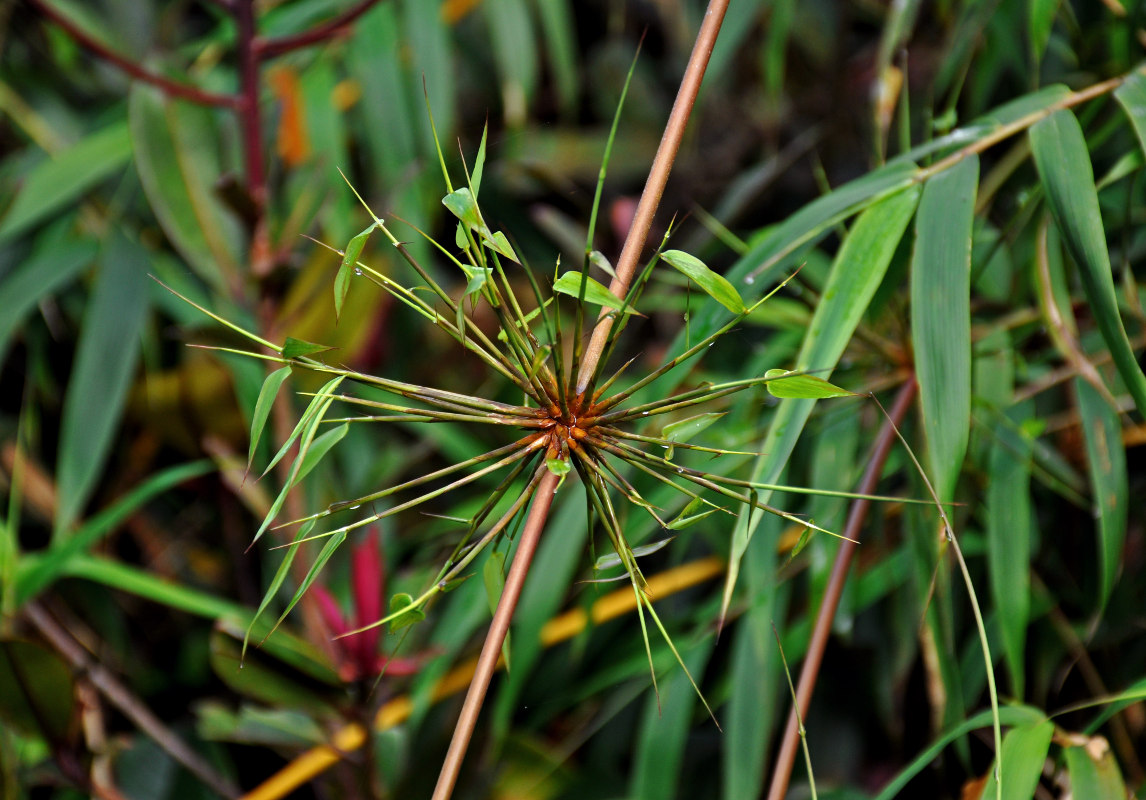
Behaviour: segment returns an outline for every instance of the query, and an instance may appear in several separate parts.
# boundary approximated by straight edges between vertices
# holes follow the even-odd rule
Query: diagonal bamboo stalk
[[[449,800],[456,783],[464,756],[515,610],[520,591],[545,524],[560,478],[548,471],[542,480],[525,524],[503,593],[484,643],[477,670],[469,689],[433,795],[433,800]],[[616,275],[609,288],[617,298],[625,298],[678,150],[728,5],[729,0],[710,0],[665,129],[616,268]],[[597,370],[608,341],[613,319],[602,309],[576,377],[576,394],[584,393]]]

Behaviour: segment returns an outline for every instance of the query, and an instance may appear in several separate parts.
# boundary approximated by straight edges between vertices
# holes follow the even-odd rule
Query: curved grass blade
[[[618,310],[624,314],[635,314],[639,316],[643,316],[631,306],[626,304],[614,295],[603,285],[594,279],[572,271],[568,271],[553,282],[553,290],[576,298],[580,301]]]
[[[1031,468],[1030,456],[1025,452],[1015,452],[1004,442],[998,441],[991,447],[987,469],[987,544],[991,595],[997,614],[1005,657],[1014,695],[1020,699],[1024,696],[1025,648],[1030,611],[1030,559],[1033,532],[1031,522],[1033,513],[1030,490]]]
[[[1146,415],[1146,377],[1138,364],[1119,314],[1117,298],[1088,148],[1079,122],[1069,110],[1060,110],[1033,126],[1029,135],[1034,161],[1045,186],[1048,205],[1066,244],[1078,266],[1083,288],[1094,315],[1095,321],[1140,414]]]
[[[147,252],[118,229],[110,233],[101,256],[101,265],[91,299],[84,314],[83,331],[65,395],[57,465],[58,497],[57,515],[54,521],[54,540],[65,536],[80,514],[95,488],[111,446],[114,433],[125,403],[140,351],[141,335],[148,311],[146,275],[148,260]]]
[[[912,338],[929,464],[941,500],[951,500],[967,448],[971,408],[970,262],[974,206],[979,170],[978,156],[972,155],[948,171],[933,177],[924,187],[916,220],[916,239],[911,268],[911,308]]]
[[[1111,593],[1121,562],[1128,521],[1128,483],[1126,455],[1122,440],[1119,416],[1090,384],[1081,378],[1075,378],[1074,385],[1086,448],[1092,496],[1098,521],[1100,582],[1098,612],[1102,612]]]
[[[282,384],[291,372],[291,367],[286,366],[272,372],[265,379],[260,390],[252,417],[248,460],[246,470],[250,470],[256,449],[266,422]]]

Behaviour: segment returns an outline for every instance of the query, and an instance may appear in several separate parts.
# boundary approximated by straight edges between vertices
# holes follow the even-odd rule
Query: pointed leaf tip
[[[710,269],[696,257],[679,250],[669,250],[661,253],[661,258],[698,285],[710,296],[734,314],[741,314],[748,310],[739,293],[727,279]]]
[[[782,399],[818,399],[849,396],[859,396],[854,393],[836,386],[826,380],[810,375],[779,369],[771,369],[764,374],[769,381],[767,385],[768,390],[774,397]]]

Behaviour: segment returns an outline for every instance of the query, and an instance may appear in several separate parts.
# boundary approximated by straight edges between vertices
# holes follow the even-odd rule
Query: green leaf
[[[1105,608],[1122,562],[1122,552],[1127,532],[1129,491],[1125,448],[1122,442],[1121,424],[1117,411],[1111,408],[1091,385],[1081,378],[1076,378],[1074,384],[1086,449],[1091,492],[1098,522],[1099,544],[1099,613]]]
[[[707,428],[724,416],[726,412],[710,412],[693,416],[665,425],[662,431],[662,437],[673,442],[682,442],[686,441]]]
[[[250,469],[259,440],[282,384],[292,371],[288,365],[270,373],[263,382],[256,402],[251,424],[251,429],[247,468]]]
[[[1113,94],[1129,118],[1138,140],[1142,151],[1146,152],[1146,73],[1139,69],[1132,73]]]
[[[0,223],[0,243],[6,243],[52,215],[79,198],[102,181],[121,172],[131,156],[132,148],[127,126],[124,122],[116,122],[94,133],[89,134],[66,151],[43,161],[30,171]]]
[[[699,497],[692,499],[678,515],[667,524],[666,528],[670,530],[681,530],[703,519],[719,509],[711,506]],[[708,507],[704,512],[699,509]]]
[[[642,315],[613,294],[604,286],[592,278],[582,276],[581,272],[567,271],[556,280],[553,285],[553,290],[579,299],[584,291],[584,300],[592,304],[619,310],[622,314],[633,314]]]
[[[498,231],[486,236],[482,236],[482,244],[486,247],[511,260],[516,263],[520,263],[519,259],[503,232]]]
[[[293,338],[288,336],[285,340],[282,350],[282,357],[285,359],[291,359],[302,358],[317,353],[329,351],[332,347]]]
[[[443,205],[472,231],[488,231],[482,221],[476,201],[469,187],[463,187],[445,196],[442,201]]]
[[[765,374],[765,378],[769,380],[767,387],[770,394],[780,399],[821,399],[856,395],[816,376],[780,369],[770,369]]]
[[[389,625],[391,633],[422,621],[425,617],[425,611],[420,607],[414,607],[394,618]],[[409,593],[397,593],[391,597],[389,605],[389,614],[393,614],[411,605],[414,599]]]
[[[286,606],[276,622],[272,631],[280,626],[317,578],[323,568],[330,558],[347,537],[347,532],[339,531],[327,538],[322,548],[307,572],[292,598]]]
[[[1065,747],[1064,755],[1070,779],[1071,796],[1075,798],[1087,798],[1087,800],[1124,800],[1128,796],[1126,788],[1109,745],[1103,737],[1094,737],[1089,739],[1085,746]]]
[[[1029,136],[1035,163],[1046,190],[1046,196],[1057,226],[1078,267],[1083,288],[1098,327],[1116,366],[1140,413],[1146,415],[1146,378],[1138,364],[1119,314],[1117,299],[1088,149],[1079,122],[1069,110],[1061,110],[1032,126]]]
[[[933,763],[936,757],[953,742],[973,731],[992,725],[992,712],[988,709],[950,727],[916,757],[904,770],[885,786],[874,800],[891,800],[899,796],[904,787],[917,775]],[[1000,721],[1002,725],[1040,724],[1047,717],[1041,711],[1028,706],[1016,705],[999,708]]]
[[[548,470],[552,473],[559,476],[565,476],[571,471],[571,465],[568,459],[558,457],[556,458],[547,458],[545,463]]]
[[[971,155],[950,170],[931,178],[924,187],[916,220],[916,239],[911,268],[911,309],[912,339],[930,470],[940,501],[951,500],[967,449],[971,408],[971,383],[970,269],[973,215],[979,169],[978,157]]]
[[[77,353],[65,396],[57,465],[58,503],[55,525],[56,536],[65,535],[79,516],[100,479],[135,371],[143,328],[147,315],[147,252],[117,229],[110,231],[100,258],[101,266],[91,298],[86,309]]]
[[[701,639],[684,656],[685,668],[676,668],[664,682],[660,696],[650,695],[640,716],[629,795],[632,800],[664,800],[678,795],[680,773],[697,696],[688,677],[689,672],[700,676],[712,652],[715,638],[710,636]]]
[[[26,317],[40,301],[72,281],[97,255],[97,245],[91,240],[58,242],[58,237],[53,237],[36,248],[32,255],[6,275],[0,283],[0,363],[3,363],[12,334],[20,328]]]
[[[538,60],[538,36],[533,27],[532,3],[521,0],[486,0],[481,5],[488,24],[493,58],[497,68],[506,123],[513,128],[524,123],[536,90],[540,71]]]
[[[1004,651],[1014,695],[1021,699],[1023,695],[1025,667],[1025,644],[1030,613],[1030,564],[1033,530],[1030,488],[1031,466],[1027,453],[1016,454],[1005,442],[997,441],[991,447],[987,476],[987,542],[991,594],[1001,629]]]
[[[217,145],[225,138],[219,133],[215,111],[165,96],[159,89],[134,81],[129,97],[128,116],[136,167],[147,198],[156,217],[173,246],[201,278],[220,291],[229,291],[229,283],[239,276],[245,237],[235,214],[223,204],[215,188],[224,172]]]
[[[20,561],[15,580],[15,596],[17,604],[22,604],[64,574],[70,560],[87,550],[120,525],[151,499],[186,481],[213,471],[215,466],[210,460],[201,460],[165,469],[151,476],[107,508],[85,521],[70,537],[56,544],[47,551],[26,556]]]
[[[340,317],[341,311],[351,280],[357,269],[356,265],[367,241],[371,232],[378,226],[374,223],[352,238],[346,247],[334,284],[334,298],[336,318]]]
[[[496,615],[497,608],[504,590],[505,580],[505,565],[506,553],[498,551],[493,551],[486,560],[482,570],[484,587],[491,616]],[[505,661],[507,673],[510,669],[510,639],[511,633],[507,632],[506,637],[502,644],[502,655]]]
[[[666,546],[677,537],[673,536],[648,544],[630,548],[629,555],[633,558],[639,558],[657,552]],[[619,566],[623,563],[620,555],[614,552],[604,554],[597,559],[594,565],[594,570],[600,571]]]
[[[314,439],[302,460],[297,473],[293,480],[293,485],[297,485],[316,466],[332,447],[345,437],[349,429],[349,423],[344,423],[325,432]]]
[[[1054,723],[1049,720],[1014,727],[1004,736],[1002,750],[1002,800],[1029,800],[1034,797],[1045,763],[1054,731]],[[984,800],[994,800],[997,796],[997,788],[993,766],[980,796]]]
[[[669,250],[661,253],[661,258],[698,285],[710,296],[730,311],[736,314],[745,313],[747,309],[740,295],[730,282],[721,275],[713,271],[697,258],[687,253],[677,250]]]
[[[1049,42],[1058,6],[1060,0],[1028,0],[1028,26],[1031,54],[1036,64],[1041,60]]]
[[[832,369],[838,361],[881,282],[917,205],[920,190],[915,185],[886,197],[865,210],[855,222],[835,258],[821,300],[814,313],[797,358],[798,369]],[[795,446],[816,401],[809,398],[784,400],[774,416],[761,448],[765,454],[754,465],[752,477],[753,482],[775,483]],[[741,515],[734,532],[722,609],[722,616],[730,603],[741,560],[755,529],[746,515]],[[767,502],[771,492],[762,492],[760,502]]]

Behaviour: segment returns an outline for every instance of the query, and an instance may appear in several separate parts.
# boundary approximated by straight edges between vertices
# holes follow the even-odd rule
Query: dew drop
[[[355,267],[354,270],[354,274],[358,276],[363,276],[364,272],[360,269],[362,268]]]
[[[678,474],[682,474],[686,471],[684,467],[678,467],[676,471],[677,471]]]
[[[750,285],[754,283],[755,282],[755,278],[753,275],[749,275],[745,277],[744,281],[745,283]]]
[[[642,416],[648,416],[650,412],[648,411],[643,411],[642,414]]]
[[[360,508],[361,508],[361,504],[355,504],[357,505],[353,505],[349,506],[348,510],[356,510]]]

